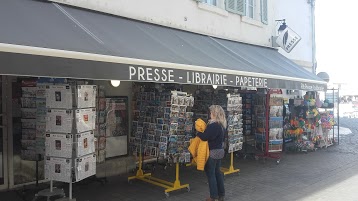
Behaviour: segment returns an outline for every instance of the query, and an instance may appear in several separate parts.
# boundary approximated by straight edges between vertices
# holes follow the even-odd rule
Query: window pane
[[[251,18],[254,18],[254,0],[247,0],[247,8],[246,6],[247,10],[247,16]]]
[[[204,0],[205,3],[212,5],[217,6],[217,0]]]

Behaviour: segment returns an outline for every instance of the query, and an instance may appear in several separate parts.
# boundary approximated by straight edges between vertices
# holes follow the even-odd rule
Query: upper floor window
[[[255,0],[247,0],[246,3],[246,16],[247,16],[253,19],[255,18]]]
[[[214,6],[218,6],[217,0],[203,0],[203,2]]]
[[[225,0],[226,8],[227,11],[251,18],[255,20],[260,20],[261,17],[261,22],[264,24],[268,24],[268,0]],[[259,6],[259,7],[256,6],[260,5]]]

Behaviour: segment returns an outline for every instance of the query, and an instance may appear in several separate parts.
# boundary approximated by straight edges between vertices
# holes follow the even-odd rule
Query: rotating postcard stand
[[[185,151],[189,145],[189,140],[193,127],[192,118],[194,113],[190,112],[187,112],[187,107],[192,107],[194,103],[194,100],[192,96],[188,96],[185,92],[172,91],[169,100],[166,100],[164,118],[157,118],[157,124],[154,124],[157,128],[159,134],[160,141],[158,141],[159,151],[161,155],[176,164],[176,178],[174,182],[170,182],[153,177],[148,173],[144,174],[142,167],[143,163],[142,159],[145,155],[147,149],[151,147],[156,149],[158,148],[148,145],[153,142],[153,137],[142,137],[145,136],[150,136],[150,129],[146,129],[144,125],[149,123],[149,125],[153,124],[152,122],[147,122],[143,123],[143,128],[138,126],[136,135],[139,142],[136,149],[139,150],[139,163],[136,175],[128,178],[130,184],[132,180],[137,179],[158,186],[165,188],[165,194],[168,198],[170,192],[186,188],[189,192],[190,190],[189,184],[181,184],[179,177],[180,163],[190,163],[190,153]],[[157,110],[161,112],[161,109]]]
[[[230,164],[229,168],[226,168],[222,167],[221,170],[224,174],[225,175],[227,175],[240,172],[240,169],[235,169],[233,164],[234,158],[234,152],[242,149],[243,140],[242,115],[242,99],[239,94],[234,93],[236,94],[229,94],[227,95],[228,101],[227,107],[228,115],[227,119],[228,121],[228,129],[227,127],[228,137],[227,141],[228,143],[228,151],[230,154],[231,159],[230,160]]]

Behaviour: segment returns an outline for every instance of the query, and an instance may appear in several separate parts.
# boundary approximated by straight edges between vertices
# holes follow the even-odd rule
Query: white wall
[[[255,0],[257,7],[255,14],[256,18],[255,20],[235,14],[230,13],[225,10],[224,0],[219,0],[219,6],[217,7],[208,5],[204,3],[199,3],[193,0],[131,0],[51,0],[53,1],[90,9],[112,14],[138,20],[189,31],[243,42],[258,45],[271,47],[270,37],[274,34],[273,7],[270,0],[268,7],[269,25],[265,25],[261,23],[260,10],[260,0]]]
[[[279,52],[288,58],[292,60],[301,66],[312,72],[312,27],[311,22],[312,18],[311,11],[311,7],[310,3],[307,3],[307,0],[275,0],[274,11],[276,20],[282,19],[286,19],[286,22],[289,27],[294,30],[297,34],[301,36],[301,41],[297,45],[289,54],[284,51],[280,47]],[[278,23],[275,30],[278,30],[279,26]]]

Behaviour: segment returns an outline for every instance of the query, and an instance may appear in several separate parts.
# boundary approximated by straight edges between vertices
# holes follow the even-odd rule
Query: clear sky
[[[334,82],[340,82],[353,83],[358,81],[358,36],[358,0],[316,0],[316,38],[317,52],[316,50],[317,58],[317,72],[326,71],[330,76],[330,80]]]

